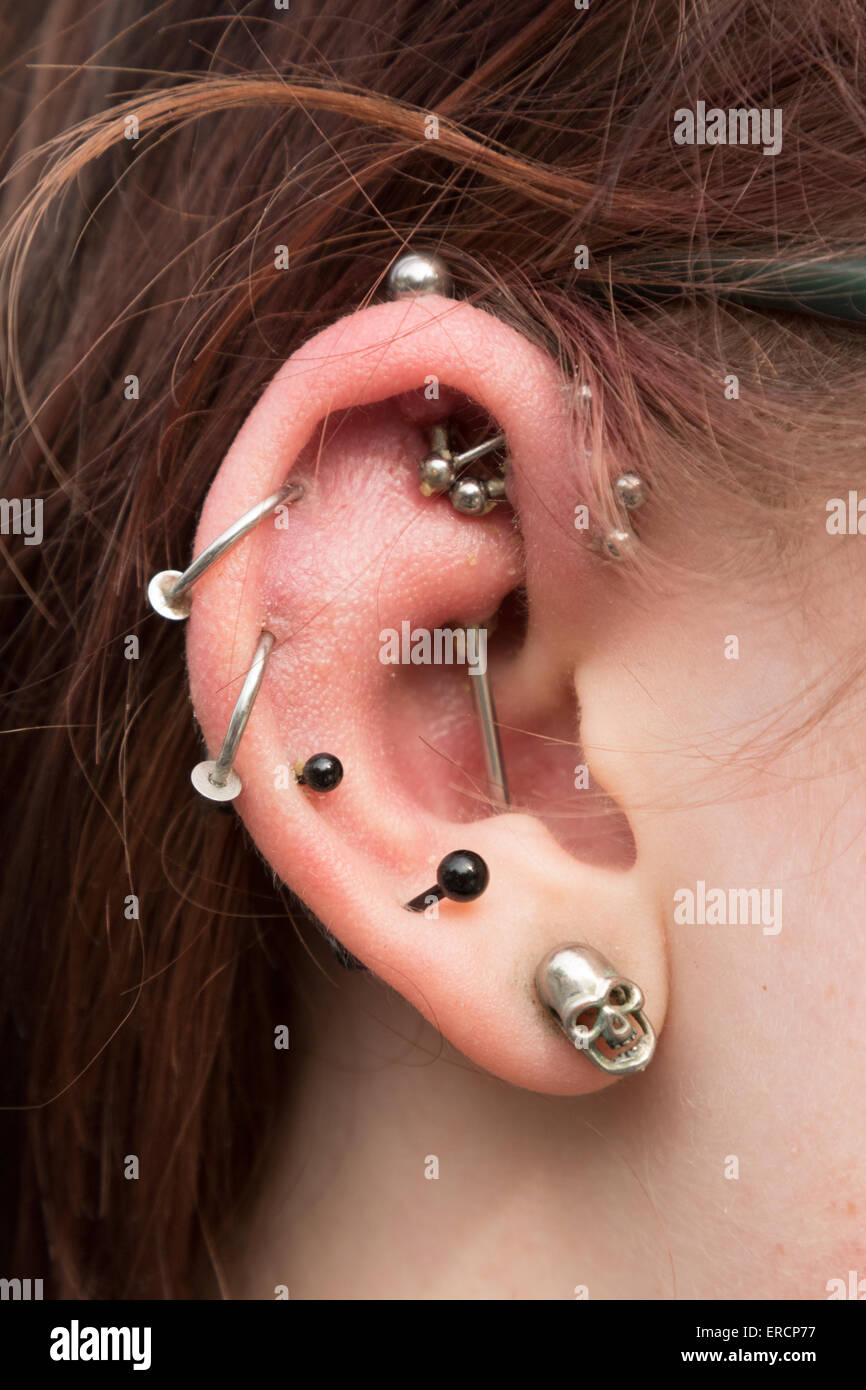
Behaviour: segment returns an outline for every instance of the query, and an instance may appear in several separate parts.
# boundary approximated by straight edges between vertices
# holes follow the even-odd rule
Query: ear
[[[271,867],[354,955],[413,1004],[466,1056],[514,1084],[554,1093],[587,1093],[611,1081],[571,1045],[539,1001],[533,978],[540,959],[562,942],[588,942],[643,988],[648,1016],[658,1032],[667,1006],[664,940],[657,879],[629,822],[629,768],[608,751],[604,775],[615,781],[617,804],[574,769],[594,763],[594,748],[579,746],[581,715],[599,748],[616,748],[615,723],[604,676],[605,628],[600,620],[609,587],[623,582],[574,528],[575,507],[588,498],[583,441],[571,408],[574,390],[543,351],[484,311],[433,295],[360,310],[311,339],[279,370],[229,450],[208,495],[196,540],[196,554],[248,508],[290,478],[304,484],[304,499],[252,532],[197,585],[188,630],[188,663],[195,710],[211,754],[219,747],[262,629],[274,634],[275,646],[235,764],[244,786],[235,806]],[[465,667],[382,664],[383,631],[482,623],[504,605],[503,618],[487,649],[514,809],[498,815],[488,801]],[[474,519],[419,491],[416,465],[429,450],[425,426],[456,411],[506,433],[510,461],[507,505]],[[464,847],[481,854],[490,869],[489,887],[473,903],[443,901],[433,913],[409,913],[404,905],[432,885],[444,855]],[[346,771],[339,787],[323,797],[296,783],[294,765],[323,750],[338,756]],[[577,710],[583,664],[593,666],[591,704]]]

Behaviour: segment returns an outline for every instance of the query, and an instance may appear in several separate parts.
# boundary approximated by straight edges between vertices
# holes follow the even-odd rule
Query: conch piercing
[[[622,976],[600,952],[585,943],[561,944],[543,958],[536,971],[536,987],[541,1002],[550,1012],[574,1047],[585,1054],[595,1066],[610,1075],[624,1075],[643,1070],[653,1057],[656,1039],[653,1029],[643,1010],[644,996],[638,985]]]
[[[308,758],[304,763],[298,762],[295,767],[295,773],[298,784],[309,787],[313,791],[324,793],[335,789],[340,783],[343,777],[343,767],[341,761],[335,756],[328,753],[319,753]]]
[[[150,581],[147,592],[148,600],[156,612],[166,619],[182,620],[189,616],[191,609],[191,595],[188,590],[206,571],[278,505],[292,503],[303,497],[303,488],[293,483],[286,483],[278,490],[251,508],[221,534],[196,558],[184,572],[169,570],[158,572]]]
[[[201,761],[191,771],[191,783],[201,795],[213,801],[227,801],[235,799],[242,789],[241,779],[233,769],[234,760],[264,676],[266,665],[274,643],[273,633],[262,631],[248,672],[245,678],[217,759]]]
[[[425,892],[405,904],[406,909],[415,912],[423,912],[433,898],[438,901],[447,898],[459,902],[473,901],[483,893],[489,883],[489,868],[478,853],[466,850],[459,850],[447,854],[438,866],[436,884]]]

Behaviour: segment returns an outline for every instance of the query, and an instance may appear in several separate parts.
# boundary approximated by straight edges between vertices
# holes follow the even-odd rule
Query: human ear
[[[416,1006],[465,1056],[516,1085],[553,1093],[589,1093],[613,1079],[572,1046],[539,998],[535,977],[539,962],[561,943],[586,943],[642,988],[649,1020],[659,1030],[667,1003],[664,933],[656,879],[629,822],[629,776],[617,765],[616,805],[593,780],[594,749],[580,747],[579,719],[591,724],[598,748],[605,747],[606,702],[603,682],[593,679],[594,704],[577,710],[583,660],[603,658],[606,586],[622,582],[574,527],[575,507],[589,495],[583,441],[575,427],[571,387],[545,352],[496,318],[465,303],[431,295],[358,310],[311,339],[281,367],[225,455],[206,500],[196,540],[197,554],[247,509],[289,479],[303,486],[303,498],[266,519],[197,583],[188,629],[188,668],[195,711],[211,755],[220,746],[262,631],[275,639],[235,764],[243,788],[235,804],[260,852],[349,952]],[[382,633],[482,625],[502,608],[510,615],[490,637],[488,655],[511,790],[511,809],[490,804],[465,667],[384,663]],[[446,497],[425,497],[418,488],[416,465],[428,450],[426,428],[451,412],[504,432],[508,442],[507,501],[480,517],[459,515]],[[474,902],[436,901],[423,913],[405,907],[436,881],[437,867],[449,852],[465,848],[484,858],[490,883]],[[323,750],[339,758],[345,776],[326,796],[297,781],[296,768]]]

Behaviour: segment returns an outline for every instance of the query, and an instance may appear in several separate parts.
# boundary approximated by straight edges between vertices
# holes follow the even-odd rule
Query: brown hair
[[[593,381],[618,458],[642,464],[664,506],[682,510],[700,489],[742,501],[744,524],[791,536],[779,519],[814,491],[843,485],[833,472],[862,447],[862,353],[857,329],[729,308],[697,298],[620,304],[613,291],[633,277],[635,258],[714,245],[823,256],[856,243],[864,221],[863,101],[858,71],[866,18],[857,6],[825,0],[786,12],[768,0],[640,0],[590,4],[415,0],[293,0],[288,12],[265,0],[204,17],[194,0],[95,4],[81,17],[79,0],[54,0],[6,15],[3,134],[9,171],[1,195],[6,497],[44,499],[44,543],[0,537],[4,615],[2,1000],[3,1142],[15,1181],[4,1184],[8,1274],[45,1278],[48,1297],[180,1297],[217,1292],[220,1233],[255,1180],[271,1119],[286,1096],[272,1026],[289,1018],[299,955],[293,902],[251,850],[240,823],[192,803],[185,770],[200,756],[182,675],[182,633],[149,614],[142,597],[150,574],[189,557],[197,511],[227,445],[278,363],[312,333],[373,295],[389,262],[407,241],[446,250],[463,292],[531,335]],[[783,108],[786,145],[777,159],[750,148],[676,147],[671,114],[701,98],[718,105]],[[736,360],[743,408],[726,410],[720,382]],[[586,272],[573,269],[575,245],[591,249]],[[123,1176],[130,1154],[139,1159],[138,1181]],[[276,268],[278,246],[289,248],[289,269]]]

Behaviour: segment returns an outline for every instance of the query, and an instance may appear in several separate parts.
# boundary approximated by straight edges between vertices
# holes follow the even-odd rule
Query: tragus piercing
[[[398,257],[389,269],[386,279],[386,291],[390,299],[395,300],[434,293],[450,297],[453,291],[452,277],[444,261],[435,254],[410,251]]]
[[[217,759],[201,761],[191,771],[192,784],[201,795],[212,801],[227,801],[235,799],[242,789],[241,779],[232,767],[235,757],[263,679],[267,662],[274,644],[274,635],[268,631],[262,631],[248,672],[245,678]]]
[[[183,573],[173,570],[162,571],[153,576],[148,586],[147,595],[151,606],[162,617],[173,620],[182,620],[189,616],[191,609],[190,587],[218,560],[278,505],[292,503],[303,497],[303,487],[293,483],[287,483],[244,513],[239,519],[216,538],[190,565]]]
[[[622,976],[602,953],[583,942],[559,945],[543,958],[536,971],[536,988],[541,1002],[551,1014],[574,1047],[585,1054],[596,1067],[610,1075],[624,1075],[643,1070],[652,1059],[655,1048],[655,1033],[644,1012],[644,996],[638,985]]]
[[[295,768],[296,779],[299,785],[307,786],[313,791],[324,793],[335,789],[341,782],[344,770],[341,761],[334,755],[327,753],[319,753],[308,758],[302,765],[299,761]]]
[[[446,898],[459,902],[473,901],[483,893],[489,883],[489,870],[484,860],[476,853],[465,849],[448,853],[438,865],[436,884],[404,905],[408,911],[423,912],[432,899],[439,900]]]

